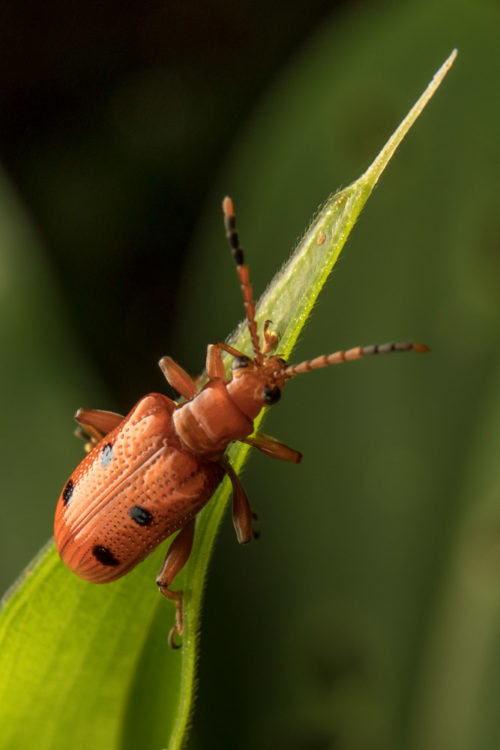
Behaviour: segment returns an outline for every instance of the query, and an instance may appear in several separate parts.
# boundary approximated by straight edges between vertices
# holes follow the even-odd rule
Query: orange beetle
[[[202,509],[226,474],[231,480],[233,492],[233,521],[239,543],[248,543],[253,535],[253,515],[242,485],[224,454],[229,443],[238,440],[254,446],[271,457],[295,463],[301,462],[301,454],[273,438],[260,433],[253,436],[253,421],[263,408],[278,401],[285,382],[300,373],[374,354],[413,350],[419,352],[428,351],[424,345],[405,342],[353,348],[289,366],[281,356],[270,354],[278,338],[269,329],[269,321],[264,322],[262,347],[259,338],[249,274],[237,237],[233,204],[228,196],[222,202],[226,231],[237,267],[254,355],[253,359],[223,342],[208,346],[206,366],[208,382],[199,392],[192,377],[167,356],[159,364],[168,382],[186,400],[179,404],[162,394],[150,394],[141,399],[126,417],[112,412],[81,409],[75,415],[81,432],[87,436],[87,455],[68,480],[61,493],[55,514],[55,538],[58,551],[65,564],[80,577],[95,583],[108,583],[124,575],[150,554],[157,545],[175,532],[179,532],[169,549],[157,579],[160,592],[176,603],[176,619],[169,636],[169,644],[175,648],[174,635],[183,633],[182,593],[169,587],[187,561],[192,547],[196,514]],[[230,379],[226,378],[222,357],[223,350],[233,356]]]

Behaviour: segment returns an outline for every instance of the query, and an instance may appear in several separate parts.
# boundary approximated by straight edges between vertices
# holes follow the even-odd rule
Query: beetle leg
[[[222,342],[218,342],[209,345],[207,349],[206,372],[210,379],[226,379],[225,367],[222,358],[222,350],[226,351],[234,357],[245,357],[246,355],[239,350],[229,345]]]
[[[208,376],[210,380],[215,379],[225,379],[226,375],[220,347],[218,344],[210,344],[207,349],[206,370]]]
[[[190,399],[197,394],[198,390],[195,383],[189,374],[170,357],[166,356],[161,358],[158,364],[164,375],[168,383],[181,395],[186,399]]]
[[[239,441],[243,442],[256,448],[265,454],[273,458],[294,463],[299,463],[302,459],[302,454],[270,436],[258,432],[255,436],[244,438]]]
[[[195,522],[193,517],[180,531],[170,546],[163,564],[157,577],[156,582],[162,594],[167,598],[175,602],[176,609],[175,616],[175,624],[171,629],[168,638],[169,646],[174,649],[179,648],[174,639],[176,632],[179,636],[183,636],[183,592],[179,590],[175,591],[171,590],[169,586],[188,560],[192,547],[194,535]]]
[[[74,418],[83,428],[89,431],[92,429],[104,435],[110,432],[117,427],[124,418],[124,416],[114,412],[109,411],[80,408],[75,414]]]
[[[264,345],[262,353],[266,355],[274,348],[278,340],[278,335],[276,332],[268,330],[273,321],[267,320],[264,322],[263,331]]]
[[[249,543],[254,535],[253,528],[253,519],[257,517],[252,511],[250,504],[242,485],[237,475],[227,459],[222,462],[223,467],[229,478],[232,484],[233,498],[233,523],[239,544],[244,544]]]
[[[75,432],[76,436],[88,441],[85,447],[88,453],[107,434],[117,427],[123,421],[124,417],[117,413],[108,411],[79,408],[74,417],[80,427]]]
[[[210,346],[217,347],[219,350],[223,350],[235,357],[242,357],[247,356],[243,352],[223,342],[217,342]]]

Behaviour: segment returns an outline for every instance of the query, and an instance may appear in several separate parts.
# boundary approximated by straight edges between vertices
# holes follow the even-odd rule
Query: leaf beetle
[[[427,346],[406,342],[352,348],[290,366],[280,355],[271,354],[278,340],[266,320],[259,335],[249,271],[239,244],[232,200],[227,196],[223,202],[225,228],[237,269],[253,351],[252,358],[224,343],[209,344],[207,352],[206,367],[208,382],[199,391],[193,378],[169,357],[162,357],[159,365],[167,381],[185,399],[180,404],[162,394],[152,393],[141,399],[126,417],[116,413],[82,408],[75,415],[81,435],[87,438],[87,455],[66,482],[57,503],[54,530],[57,549],[64,563],[81,578],[96,583],[107,583],[122,577],[152,552],[164,539],[179,531],[168,551],[156,581],[162,594],[176,603],[175,623],[169,634],[169,645],[176,648],[175,635],[183,635],[182,592],[171,588],[173,580],[188,560],[193,543],[196,515],[202,509],[226,474],[232,483],[233,499],[233,521],[238,541],[243,545],[252,539],[254,515],[239,479],[224,454],[229,442],[242,441],[277,459],[299,464],[301,453],[262,433],[254,434],[254,420],[263,408],[276,403],[287,380],[308,371],[380,353],[411,351],[426,352]],[[223,350],[232,356],[231,373],[227,379],[222,357]]]

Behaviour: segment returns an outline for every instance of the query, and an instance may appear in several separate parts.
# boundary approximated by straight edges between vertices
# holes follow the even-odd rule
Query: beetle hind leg
[[[192,519],[182,528],[170,546],[163,564],[157,577],[156,582],[161,593],[168,599],[175,602],[175,624],[171,629],[168,638],[168,643],[171,649],[176,649],[180,647],[175,641],[175,634],[182,636],[184,631],[183,616],[183,592],[180,590],[175,591],[169,588],[174,579],[187,562],[192,548],[194,536],[195,521]]]

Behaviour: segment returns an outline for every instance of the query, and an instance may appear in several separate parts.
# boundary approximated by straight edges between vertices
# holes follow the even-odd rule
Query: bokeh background
[[[166,389],[155,361],[167,352],[194,374],[203,369],[206,343],[224,338],[241,318],[241,300],[222,230],[219,201],[226,192],[235,198],[241,237],[258,294],[290,252],[318,205],[336,188],[347,185],[363,171],[454,46],[460,50],[454,69],[407,139],[368,204],[301,339],[296,359],[354,345],[408,338],[428,342],[433,354],[366,361],[296,379],[270,415],[265,430],[306,454],[300,468],[253,455],[244,476],[245,487],[261,518],[259,542],[240,550],[227,519],[211,567],[205,607],[198,702],[189,748],[380,749],[492,750],[500,744],[500,415],[498,350],[500,305],[499,142],[500,6],[492,0],[408,0],[401,2],[298,0],[277,3],[208,1],[201,3],[3,3],[0,12],[0,342],[2,521],[0,529],[0,579],[5,590],[51,533],[53,508],[63,483],[81,457],[83,448],[72,436],[72,414],[79,405],[126,412],[144,392]]]

